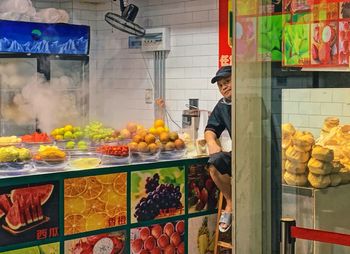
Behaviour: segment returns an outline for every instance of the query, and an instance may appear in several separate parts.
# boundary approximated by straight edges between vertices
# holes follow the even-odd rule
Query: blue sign
[[[53,24],[15,21],[0,20],[0,53],[20,53],[43,54],[74,55],[85,55],[89,54],[90,27],[89,26],[65,24],[61,23]]]

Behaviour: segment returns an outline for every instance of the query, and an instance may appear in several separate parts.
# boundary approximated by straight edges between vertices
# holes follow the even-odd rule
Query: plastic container
[[[176,150],[168,151],[161,151],[159,155],[159,159],[162,160],[169,160],[180,159],[184,157],[187,151],[186,149],[179,149],[181,150],[174,149]]]
[[[71,169],[85,169],[98,168],[102,161],[102,155],[96,152],[72,152],[71,154],[70,152],[70,157],[68,165]]]
[[[49,141],[47,142],[23,142],[25,148],[29,149],[32,153],[37,153],[37,152],[39,149],[41,145],[45,145],[46,146],[50,145],[54,145],[54,142],[53,141]]]
[[[10,176],[19,175],[24,175],[30,172],[31,171],[33,171],[33,168],[30,162],[31,161],[23,161],[21,162],[6,162],[0,163],[0,176],[7,176],[12,175]]]
[[[56,171],[63,171],[66,167],[68,163],[68,159],[67,156],[63,159],[51,159],[37,160],[33,159],[32,164],[33,162],[33,167],[39,171],[49,171],[47,172]]]
[[[150,162],[159,160],[160,149],[159,151],[153,153],[149,152],[145,152],[131,151],[130,153],[130,157],[132,162]]]
[[[92,147],[90,141],[84,140],[84,141],[86,144],[86,148],[82,149],[77,146],[79,145],[77,145],[79,141],[69,140],[58,140],[60,141],[56,141],[55,145],[59,148],[70,153],[75,152],[85,152],[94,151],[95,149],[96,148]],[[75,142],[75,144],[74,148],[65,148],[67,147],[67,143],[69,142],[71,141]]]
[[[102,164],[105,165],[116,165],[129,164],[129,156],[122,156],[104,155],[103,153],[102,158]]]
[[[11,142],[13,143],[9,142],[1,142],[0,145],[0,147],[4,147],[13,146],[18,147],[22,147],[25,145],[21,142]]]

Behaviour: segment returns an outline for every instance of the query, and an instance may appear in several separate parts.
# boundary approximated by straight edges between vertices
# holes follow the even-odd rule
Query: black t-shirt
[[[218,139],[222,133],[225,129],[229,132],[231,138],[231,105],[228,104],[224,102],[223,98],[219,100],[219,101],[216,105],[208,120],[208,123],[205,129],[205,130],[209,130],[214,132],[216,135]]]

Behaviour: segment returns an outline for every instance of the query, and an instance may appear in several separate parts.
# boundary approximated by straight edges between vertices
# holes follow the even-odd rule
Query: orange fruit
[[[106,175],[101,175],[95,176],[98,182],[102,183],[103,184],[112,184],[115,176],[117,175],[115,174],[104,174]]]
[[[101,201],[105,203],[109,202],[107,201],[110,200],[118,200],[120,197],[120,195],[119,195],[114,191],[113,186],[112,184],[108,185],[103,185],[103,189],[101,195],[97,198]]]
[[[87,187],[87,181],[86,177],[82,177],[84,178],[73,178],[65,179],[64,182],[64,196],[67,197],[75,197],[80,195],[85,192],[85,191]]]
[[[108,201],[106,205],[106,212],[108,216],[112,218],[115,217],[126,216],[126,198],[121,198],[118,200]]]
[[[109,227],[109,218],[106,213],[97,213],[92,215],[91,215],[86,218],[86,230],[88,231],[107,228]]]
[[[100,212],[104,212],[106,209],[106,204],[98,199],[93,199],[95,200],[87,200],[86,203],[86,207],[83,213],[85,215],[92,215]]]
[[[86,220],[84,216],[75,214],[77,215],[70,215],[65,217],[64,222],[64,231],[65,235],[76,234],[76,233],[85,232],[86,230]]]
[[[166,126],[165,125],[164,121],[161,119],[157,119],[156,121],[155,119],[154,126],[155,128],[162,127]]]
[[[85,210],[86,208],[86,202],[83,198],[78,196],[79,197],[65,197],[64,200],[64,213],[65,215],[74,214],[78,214]]]
[[[164,132],[165,132],[165,128],[163,127],[157,127],[156,130],[158,135],[159,135]]]
[[[87,187],[85,192],[81,195],[84,199],[89,200],[95,199],[101,194],[103,187],[103,185],[99,182],[97,181],[96,177],[88,177],[87,180]]]
[[[150,135],[151,134],[156,135],[158,134],[156,128],[155,127],[151,127],[149,130]]]
[[[113,188],[116,193],[120,195],[126,195],[127,181],[127,173],[119,173],[115,179],[114,178],[113,184]]]

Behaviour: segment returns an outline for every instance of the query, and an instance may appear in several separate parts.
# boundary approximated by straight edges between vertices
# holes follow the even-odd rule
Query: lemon
[[[63,135],[56,135],[55,138],[57,140],[63,140]]]
[[[58,132],[59,130],[58,129],[54,129],[51,133],[52,136],[55,136],[59,134]]]
[[[158,128],[159,127],[164,127],[165,124],[163,120],[161,119],[157,119],[154,123],[154,127]]]
[[[72,168],[81,169],[95,168],[96,167],[101,163],[101,160],[98,158],[79,158],[70,162],[70,165]]]
[[[59,128],[57,133],[60,135],[64,135],[65,131],[64,128]]]
[[[70,131],[71,133],[73,130],[73,126],[71,125],[67,125],[64,127],[64,131],[66,132]]]
[[[151,127],[149,130],[149,134],[150,133],[154,135],[157,135],[158,134],[156,128],[155,127]]]
[[[160,133],[165,132],[165,128],[163,127],[157,127],[156,130],[158,135],[160,135]]]

